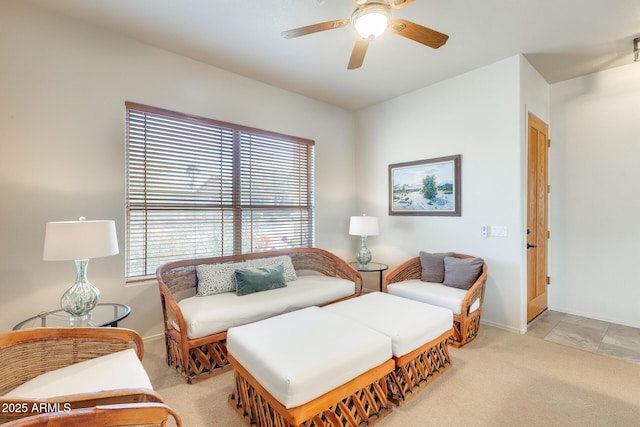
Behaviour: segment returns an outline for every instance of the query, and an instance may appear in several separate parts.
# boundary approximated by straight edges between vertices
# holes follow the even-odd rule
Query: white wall
[[[550,307],[555,310],[632,326],[640,327],[640,277],[635,269],[640,263],[640,166],[640,147],[638,134],[640,121],[640,62],[551,85],[553,134],[551,150],[551,196],[552,208],[550,248],[552,252],[550,298]]]
[[[125,173],[124,114],[126,100],[316,140],[316,164],[317,246],[331,250],[343,257],[349,257],[351,243],[347,235],[348,217],[354,209],[354,124],[353,113],[220,70],[182,57],[103,32],[95,28],[53,15],[17,1],[1,1],[0,6],[0,186],[0,285],[2,289],[0,331],[9,330],[16,323],[39,312],[58,308],[60,295],[72,284],[75,273],[72,262],[42,262],[44,229],[47,221],[75,219],[81,215],[91,219],[115,219],[118,232],[120,255],[90,261],[88,278],[101,289],[103,302],[123,302],[132,306],[132,315],[121,324],[148,336],[161,333],[161,313],[157,288],[154,282],[136,286],[124,286]]]
[[[525,284],[523,280],[523,221],[522,180],[525,160],[522,153],[524,140],[522,116],[525,102],[534,103],[544,109],[545,94],[521,93],[521,80],[527,79],[539,87],[540,80],[533,78],[537,73],[519,55],[363,110],[357,113],[356,167],[357,171],[358,212],[378,216],[380,221],[380,235],[369,239],[368,243],[376,261],[387,263],[392,267],[424,250],[429,252],[452,251],[484,257],[489,267],[489,274],[482,321],[515,331],[524,331],[522,297]],[[462,154],[462,217],[388,216],[388,164]],[[509,236],[481,238],[482,224],[507,226]]]

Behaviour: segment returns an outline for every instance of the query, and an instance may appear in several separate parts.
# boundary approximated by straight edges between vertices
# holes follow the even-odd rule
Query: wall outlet
[[[487,238],[488,236],[488,228],[490,228],[486,225],[482,225],[481,228],[481,235],[483,238]]]

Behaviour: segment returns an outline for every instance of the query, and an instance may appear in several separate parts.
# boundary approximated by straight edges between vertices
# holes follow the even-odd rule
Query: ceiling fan
[[[398,19],[391,21],[391,9],[402,8],[415,0],[353,0],[359,5],[352,14],[350,19],[342,19],[310,25],[282,32],[282,36],[286,38],[293,38],[327,30],[335,29],[344,27],[351,23],[357,31],[358,36],[348,64],[348,69],[356,69],[362,66],[369,42],[381,34],[388,28],[391,32],[402,36],[435,49],[445,44],[449,36],[434,30],[403,19]]]

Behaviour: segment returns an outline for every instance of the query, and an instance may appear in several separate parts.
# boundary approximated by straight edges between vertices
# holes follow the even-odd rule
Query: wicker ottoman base
[[[173,334],[165,334],[167,353],[167,365],[172,366],[187,379],[187,383],[191,384],[203,379],[225,372],[231,369],[227,359],[226,342],[224,338],[209,342],[205,340],[200,344],[193,345],[187,349],[186,357],[183,357],[183,347]],[[216,334],[222,337],[226,334]],[[197,343],[200,340],[192,340]]]
[[[416,393],[432,382],[437,376],[452,365],[446,342],[454,335],[453,313],[448,309],[380,292],[374,292],[351,300],[328,305],[324,309],[347,317],[387,336],[392,340],[394,361],[396,366],[389,378],[388,388],[390,401],[397,405],[402,405]]]
[[[281,427],[288,426],[303,426],[307,427],[336,426],[353,427],[365,425],[372,425],[391,412],[392,407],[388,400],[388,375],[392,373],[395,363],[390,360],[370,370],[339,387],[309,402],[294,408],[286,408],[258,383],[233,357],[229,356],[234,372],[234,385],[232,393],[229,397],[229,403],[248,425]]]
[[[444,333],[435,339],[407,354],[400,357],[394,357],[396,368],[388,377],[388,386],[389,400],[396,405],[401,406],[434,379],[449,368],[451,365],[447,344],[448,339],[452,336],[453,331],[451,330]]]
[[[460,316],[454,316],[454,334],[449,340],[449,344],[457,348],[459,348],[467,344],[475,339],[478,333],[480,325],[480,313],[477,309],[475,312],[469,314],[465,322],[460,322]]]

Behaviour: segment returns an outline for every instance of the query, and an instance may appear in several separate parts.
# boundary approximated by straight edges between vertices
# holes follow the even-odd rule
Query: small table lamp
[[[349,235],[357,235],[361,236],[361,247],[356,253],[356,258],[359,264],[363,266],[367,264],[371,261],[372,257],[370,250],[367,248],[366,243],[367,236],[378,235],[379,231],[378,221],[377,217],[363,215],[361,216],[351,216],[350,220]]]
[[[109,220],[87,221],[84,217],[80,217],[78,221],[48,222],[46,228],[43,259],[47,261],[55,261],[74,260],[76,267],[76,280],[72,287],[65,292],[61,299],[61,308],[70,314],[72,324],[86,317],[99,301],[100,291],[88,281],[86,276],[89,259],[114,255],[119,252],[114,221]]]

